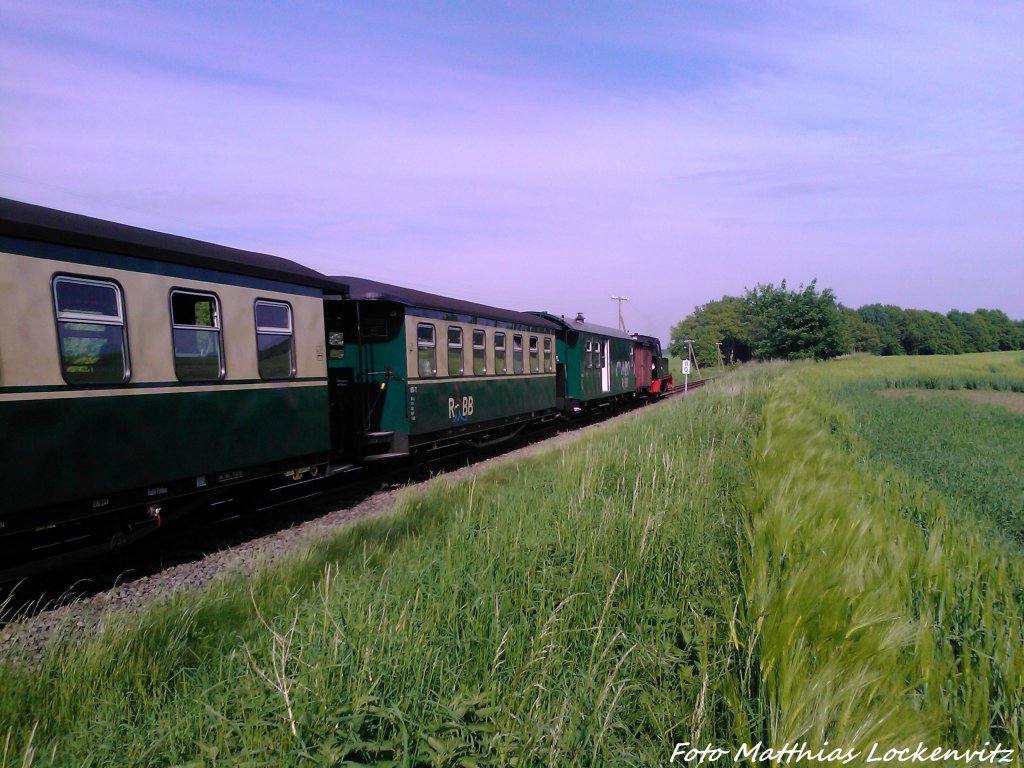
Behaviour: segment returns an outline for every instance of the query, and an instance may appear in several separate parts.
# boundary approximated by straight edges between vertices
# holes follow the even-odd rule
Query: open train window
[[[429,377],[436,376],[436,330],[434,324],[420,323],[417,327],[417,342],[418,372],[420,377]]]
[[[544,338],[543,345],[544,371],[549,372],[554,372],[554,361],[552,351],[552,342],[551,338]]]
[[[482,375],[486,374],[486,332],[481,329],[475,329],[472,334],[473,346],[473,375]]]
[[[534,336],[529,336],[529,349],[530,373],[539,373],[541,369],[540,367],[539,346],[538,337]]]
[[[523,344],[523,337],[517,334],[513,336],[513,374],[522,374],[524,371]]]
[[[497,375],[507,374],[507,368],[506,335],[502,332],[496,332],[494,335],[494,344],[495,360],[494,373]]]
[[[180,381],[186,382],[222,380],[225,373],[222,343],[219,304],[217,295],[172,289],[170,297],[172,332],[176,375]]]
[[[588,369],[593,368],[592,347],[592,341],[587,339],[585,349],[585,354],[584,358],[585,362],[585,367]]]
[[[114,282],[59,276],[52,281],[61,361],[62,374],[67,384],[120,384],[128,380],[130,374],[123,300],[120,287]]]
[[[455,326],[448,326],[448,376],[460,376],[464,374],[463,350],[463,332],[462,328]]]
[[[263,379],[285,379],[294,377],[296,372],[294,349],[294,338],[291,307],[288,303],[257,300],[255,304],[255,317],[259,376]]]

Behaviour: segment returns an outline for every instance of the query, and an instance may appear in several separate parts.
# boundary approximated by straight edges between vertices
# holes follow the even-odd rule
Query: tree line
[[[894,305],[870,304],[854,310],[839,303],[831,289],[818,290],[815,280],[795,291],[787,288],[785,279],[780,285],[758,285],[741,296],[727,296],[700,306],[672,328],[669,352],[684,358],[687,353],[686,339],[691,341],[699,365],[773,359],[830,358],[857,351],[882,355],[925,355],[1024,349],[1024,321],[1014,321],[998,309],[978,309],[971,313],[954,310],[945,315],[933,311],[901,308]]]

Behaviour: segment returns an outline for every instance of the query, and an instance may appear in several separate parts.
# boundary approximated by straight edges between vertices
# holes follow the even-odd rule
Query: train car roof
[[[57,244],[238,274],[338,291],[339,285],[319,272],[287,259],[267,254],[242,250],[180,236],[163,233],[0,197],[0,235]]]
[[[547,312],[530,312],[539,317],[545,318],[555,323],[560,327],[569,330],[634,341],[633,335],[616,328],[609,327],[583,321],[567,319],[564,315],[557,316]]]
[[[660,347],[661,342],[659,338],[643,334],[635,333],[631,336],[638,341],[656,344]]]
[[[348,285],[348,299],[387,301],[419,308],[461,315],[486,318],[516,324],[554,330],[558,329],[555,324],[529,313],[524,313],[402,287],[357,277],[344,276],[332,278]]]

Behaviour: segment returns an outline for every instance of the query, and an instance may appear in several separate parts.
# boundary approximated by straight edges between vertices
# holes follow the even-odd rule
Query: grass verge
[[[653,764],[679,739],[731,740],[747,733],[750,710],[736,681],[737,651],[728,638],[738,587],[736,564],[737,511],[732,490],[742,486],[752,407],[742,396],[720,393],[667,404],[563,448],[497,467],[467,482],[434,481],[426,491],[409,491],[389,517],[366,522],[313,546],[305,556],[246,581],[235,580],[115,626],[94,642],[57,651],[35,672],[9,668],[0,673],[0,765],[284,765]]]
[[[955,748],[1024,744],[1024,567],[1020,555],[979,518],[955,509],[916,475],[881,464],[836,394],[884,384],[885,376],[921,373],[869,360],[827,365],[751,367],[684,400],[648,410],[568,446],[496,466],[468,481],[439,480],[406,494],[391,513],[318,541],[302,557],[151,610],[141,618],[117,621],[94,643],[57,649],[38,670],[0,667],[0,768],[16,765],[649,765],[666,763],[675,742],[721,745],[806,743],[813,749],[914,748],[918,741]]]

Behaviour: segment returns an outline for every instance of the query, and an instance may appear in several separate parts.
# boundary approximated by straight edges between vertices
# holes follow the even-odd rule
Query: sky
[[[628,330],[661,336],[698,305],[766,283],[829,287],[847,307],[878,302],[929,310],[996,308],[1024,319],[1024,3],[1019,0],[795,0],[783,3],[722,0],[527,2],[293,0],[289,2],[0,0],[0,196],[285,257],[332,275],[355,275],[517,310],[539,309],[615,326],[618,294]]]

